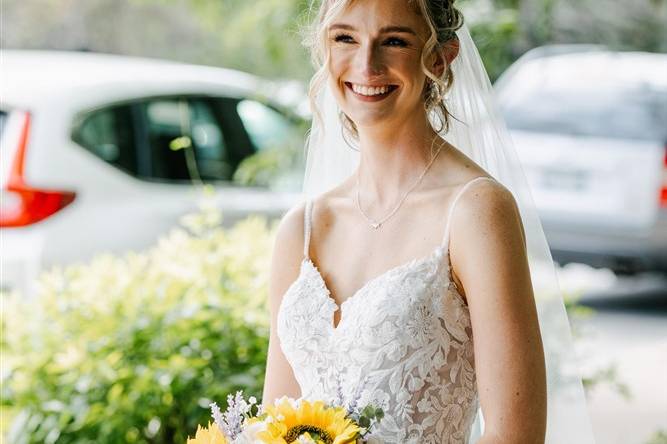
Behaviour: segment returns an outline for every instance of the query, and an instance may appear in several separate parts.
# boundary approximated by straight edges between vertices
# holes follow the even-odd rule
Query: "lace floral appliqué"
[[[437,248],[432,255],[399,266],[374,279],[343,305],[340,324],[333,329],[333,316],[338,307],[331,297],[319,272],[309,260],[303,260],[300,275],[286,292],[279,310],[277,329],[283,351],[291,365],[305,399],[331,399],[336,396],[338,377],[342,382],[343,396],[350,397],[358,393],[360,405],[371,402],[383,407],[385,415],[373,437],[376,443],[467,444],[478,404],[473,351],[473,340],[468,309],[451,281],[449,259],[444,248]]]

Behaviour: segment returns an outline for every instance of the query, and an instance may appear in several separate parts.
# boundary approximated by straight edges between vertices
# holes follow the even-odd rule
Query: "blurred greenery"
[[[239,69],[266,77],[308,80],[312,74],[309,57],[301,44],[303,27],[313,15],[311,0],[195,0],[188,2],[172,0],[34,0],[3,0],[3,31],[0,35],[0,47],[8,48],[74,49],[164,58]],[[514,60],[532,47],[553,43],[591,43],[607,45],[615,49],[667,52],[667,0],[461,0],[456,3],[462,10],[493,81]]]
[[[518,56],[512,43],[519,37],[519,15],[516,9],[508,7],[498,7],[490,10],[486,13],[480,13],[472,16],[476,19],[469,23],[471,35],[475,41],[490,78],[494,81]]]
[[[654,434],[646,444],[667,444],[667,432],[664,430],[660,430],[654,433]]]
[[[208,403],[213,400],[223,403],[228,393],[243,389],[246,394],[261,398],[268,341],[267,278],[274,227],[269,227],[263,217],[251,217],[228,229],[221,228],[221,215],[207,203],[201,213],[184,217],[182,226],[172,231],[149,251],[116,257],[109,255],[98,256],[90,263],[51,270],[40,277],[38,294],[34,300],[23,300],[19,294],[4,295],[2,314],[2,405],[14,418],[7,437],[10,443],[83,443],[106,442],[149,443],[185,442],[187,435],[209,419]]]

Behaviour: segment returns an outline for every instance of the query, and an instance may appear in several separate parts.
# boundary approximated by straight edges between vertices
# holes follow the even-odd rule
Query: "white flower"
[[[283,396],[279,398],[275,398],[274,405],[277,405],[281,403],[286,400],[294,409],[298,409],[300,405],[302,399],[300,398],[295,399],[284,395]]]
[[[243,429],[243,430],[236,438],[233,442],[235,444],[260,444],[263,442],[256,437],[259,432],[266,430],[267,426],[265,422],[260,421],[250,424],[246,424]]]

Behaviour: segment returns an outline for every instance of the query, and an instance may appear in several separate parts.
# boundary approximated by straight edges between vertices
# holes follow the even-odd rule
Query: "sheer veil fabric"
[[[518,205],[525,231],[529,261],[546,359],[548,394],[547,444],[586,444],[594,442],[582,384],[575,358],[571,332],[552,257],[523,171],[505,124],[497,108],[491,84],[476,47],[465,24],[457,33],[460,43],[460,52],[452,64],[455,82],[444,99],[450,112],[456,119],[451,119],[450,130],[440,135],[472,159],[512,192]],[[310,199],[332,188],[353,174],[359,163],[359,152],[351,149],[343,139],[338,107],[329,88],[325,86],[316,100],[322,120],[314,119],[306,147],[306,166],[303,189],[304,197]],[[484,429],[481,407],[478,411],[472,436],[474,443]]]

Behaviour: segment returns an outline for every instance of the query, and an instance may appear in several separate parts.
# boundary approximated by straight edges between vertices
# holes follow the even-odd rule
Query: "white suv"
[[[279,218],[299,197],[297,185],[289,192],[274,192],[265,188],[236,186],[231,179],[240,162],[261,150],[287,142],[299,119],[276,99],[284,90],[272,83],[237,71],[165,61],[89,53],[5,50],[0,52],[0,180],[2,196],[0,219],[2,286],[28,292],[36,274],[44,267],[84,260],[101,251],[117,252],[148,247],[159,235],[174,226],[181,215],[196,208],[198,193],[192,179],[215,184],[217,201],[228,225],[252,212]]]
[[[667,272],[667,54],[613,51],[594,46],[567,45],[542,47],[529,52],[512,65],[495,84],[498,98],[528,178],[554,258],[560,262],[580,262],[628,273],[647,271]]]

